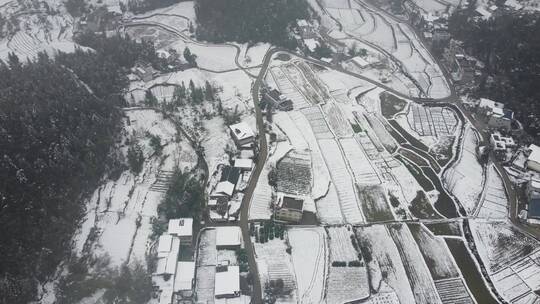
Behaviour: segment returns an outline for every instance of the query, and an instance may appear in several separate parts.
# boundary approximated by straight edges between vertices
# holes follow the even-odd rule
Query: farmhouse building
[[[179,241],[191,244],[192,240],[193,220],[192,218],[181,218],[177,219],[171,219],[168,224],[168,231],[169,235],[178,237],[181,240]]]
[[[240,227],[236,226],[226,226],[222,227],[216,227],[216,248],[219,250],[226,249],[235,250],[241,247],[241,232]]]
[[[303,200],[301,199],[290,197],[285,195],[280,201],[276,207],[275,214],[276,220],[294,223],[298,223],[302,220],[303,210]]]
[[[540,172],[540,147],[537,146],[533,144],[529,146],[529,150],[531,151],[526,162],[526,167],[531,170],[535,171]]]
[[[174,292],[183,294],[183,296],[190,296],[192,292],[192,288],[194,283],[195,271],[195,262],[189,261],[182,261],[177,263],[177,270],[176,275],[174,279]]]
[[[271,104],[272,106],[273,107],[283,111],[288,111],[293,110],[293,105],[292,100],[288,99],[277,90],[275,89],[270,90],[266,89],[263,93],[263,99],[267,104]]]
[[[240,296],[240,275],[239,266],[223,266],[219,267],[216,267],[215,280],[215,288],[214,292],[215,298],[219,299],[228,298],[234,298]]]
[[[512,122],[514,118],[514,114],[512,110],[504,109],[504,104],[485,98],[481,98],[479,103],[479,107],[485,109],[488,117],[488,126],[492,128],[510,130],[512,127]]]
[[[250,127],[244,122],[240,122],[242,123],[235,124],[230,126],[231,135],[237,146],[241,147],[245,146],[250,145],[254,142],[255,137],[254,133]]]
[[[252,169],[253,165],[253,160],[251,159],[246,159],[238,158],[234,160],[234,168],[235,168],[241,171],[249,171]]]

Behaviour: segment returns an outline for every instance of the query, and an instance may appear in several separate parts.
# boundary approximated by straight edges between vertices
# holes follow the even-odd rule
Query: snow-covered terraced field
[[[152,110],[126,110],[126,115],[131,124],[124,126],[124,134],[133,135],[139,142],[145,156],[142,172],[136,176],[129,170],[123,172],[118,180],[110,181],[96,189],[87,207],[87,213],[81,227],[74,238],[75,250],[79,255],[84,250],[92,250],[97,255],[109,255],[112,266],[117,266],[134,259],[143,260],[150,246],[149,237],[152,231],[151,217],[157,216],[157,207],[163,196],[163,191],[153,187],[163,173],[173,171],[176,166],[190,170],[197,164],[197,155],[187,140],[176,142],[177,132],[174,124],[169,120],[163,118],[161,114]],[[147,133],[160,136],[162,142],[165,161],[161,161],[159,157],[152,157],[153,151],[148,144]],[[91,237],[91,230],[98,231],[97,236]],[[121,147],[124,152],[128,147]]]
[[[326,303],[342,303],[365,298],[369,296],[369,286],[367,270],[365,266],[357,267],[338,267],[330,266],[329,272]],[[358,253],[352,245],[351,237],[354,237],[354,233],[345,227],[331,227],[327,229],[330,247],[330,263],[335,262],[342,262],[359,261]]]
[[[367,119],[371,128],[377,137],[377,138],[386,150],[391,153],[395,152],[398,148],[398,144],[392,136],[387,130],[383,124],[380,119],[385,119],[382,116],[370,114],[371,113],[366,113],[365,116]]]
[[[492,219],[503,219],[507,217],[508,211],[508,200],[502,179],[499,174],[494,164],[489,164],[487,171],[487,177],[482,196],[477,213],[477,217]]]
[[[407,117],[408,122],[412,129],[421,136],[439,136],[450,135],[454,133],[458,122],[456,115],[451,109],[440,107],[428,107],[415,103],[411,103]]]
[[[434,280],[449,279],[459,277],[459,273],[451,254],[443,238],[433,235],[423,224],[410,224],[409,228],[428,266]]]
[[[270,164],[275,164],[293,148],[288,143],[278,142],[276,149],[270,157],[262,170],[258,181],[253,193],[249,207],[249,219],[252,220],[258,219],[259,220],[270,219],[272,215],[271,205],[272,201],[272,190],[268,180],[268,174],[270,171]]]
[[[527,256],[537,249],[540,249],[540,243],[533,239],[523,234],[514,228],[508,222],[491,222],[481,219],[469,221],[474,239],[479,253],[489,273],[495,273],[516,261]]]
[[[343,158],[341,151],[335,139],[320,139],[319,144],[321,152],[329,170],[334,185],[335,185],[341,208],[347,222],[352,224],[355,223],[363,223],[363,216],[358,204],[357,199],[355,194],[356,190],[352,181],[352,177]]]
[[[301,112],[307,119],[317,139],[327,139],[334,138],[334,136],[330,130],[328,126],[321,110],[318,106],[314,106],[302,109]]]
[[[322,107],[328,121],[328,123],[334,134],[338,137],[349,137],[353,135],[353,131],[351,126],[341,111],[341,110],[333,101],[332,103],[328,103],[323,106]]]
[[[279,91],[293,102],[294,109],[301,109],[307,107],[311,104],[306,98],[295,86],[283,71],[278,67],[272,67],[266,77],[272,77],[273,81],[277,86]]]
[[[301,129],[302,130],[301,134],[305,140],[307,145],[308,145],[311,158],[313,174],[312,196],[315,200],[323,196],[327,193],[330,182],[330,175],[320,151],[316,137],[312,130],[308,121],[304,115],[297,111],[292,111],[288,113],[299,134]],[[295,143],[295,141],[291,139],[291,143]],[[298,145],[292,145],[296,148]],[[299,147],[303,147],[300,144]]]
[[[289,80],[302,95],[308,100],[315,104],[323,103],[326,99],[320,95],[319,90],[314,88],[314,84],[315,80],[313,77],[311,83],[302,72],[298,66],[292,63],[281,65],[281,69]],[[306,69],[304,65],[304,70],[309,71],[309,68]],[[312,74],[309,76],[313,76]]]
[[[267,284],[271,281],[274,281],[280,279],[284,281],[284,289],[290,292],[288,300],[296,302],[296,282],[293,264],[291,260],[291,256],[286,252],[287,246],[283,240],[278,239],[274,239],[264,243],[254,243],[254,246],[256,258],[261,284]]]
[[[415,298],[413,293],[401,258],[401,254],[398,250],[387,229],[384,225],[373,225],[373,226],[357,228],[357,234],[362,252],[366,251],[371,253],[373,261],[369,263],[369,268],[371,279],[371,285],[375,287],[379,285],[378,279],[382,279],[387,284],[395,291],[399,299],[400,303],[415,303]],[[382,273],[386,273],[383,278]]]
[[[540,302],[540,297],[534,292],[540,289],[540,243],[518,231],[506,222],[489,222],[485,220],[470,220],[470,226],[478,252],[497,291],[505,300],[511,303],[536,303]]]
[[[326,280],[328,257],[328,247],[325,230],[318,226],[317,228],[292,228],[287,231],[287,235],[289,243],[292,248],[291,253],[292,260],[296,277],[296,282],[298,290],[298,299],[299,303],[319,303],[323,301]]]
[[[483,188],[484,179],[483,168],[476,158],[476,150],[478,143],[478,139],[476,135],[476,131],[469,125],[467,125],[464,132],[459,159],[453,166],[446,171],[443,177],[443,184],[453,195],[457,197],[468,213],[474,212],[481,195]]]
[[[326,10],[329,15],[341,23],[343,32],[333,31],[329,34],[334,38],[339,39],[349,35],[368,42],[373,47],[400,62],[404,72],[411,76],[426,95],[433,98],[440,98],[450,96],[450,89],[439,67],[411,28],[405,23],[401,22],[387,14],[386,12],[369,7],[360,1],[351,1],[344,7],[338,7],[333,3],[325,2]],[[378,81],[376,75],[364,75]],[[414,89],[410,93],[415,93]]]
[[[446,279],[435,281],[435,285],[442,302],[442,303],[447,304],[471,304],[475,303],[464,283],[460,277],[454,278]]]
[[[354,138],[344,138],[338,140],[343,150],[343,152],[348,163],[354,175],[357,184],[368,185],[373,185],[380,184],[381,182],[376,171],[360,145]]]
[[[437,303],[442,303],[436,289],[428,268],[407,225],[400,224],[402,225],[390,225],[388,229],[396,245],[399,252],[415,297],[416,303],[424,303],[428,304]]]

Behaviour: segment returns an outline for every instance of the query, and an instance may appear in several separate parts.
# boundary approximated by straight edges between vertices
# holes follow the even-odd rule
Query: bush
[[[347,266],[347,262],[343,261],[335,261],[333,262],[332,263],[332,267],[345,267]]]
[[[361,267],[362,265],[363,264],[359,261],[349,261],[348,264],[349,267]]]

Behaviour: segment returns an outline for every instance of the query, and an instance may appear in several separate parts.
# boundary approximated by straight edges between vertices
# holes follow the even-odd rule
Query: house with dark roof
[[[303,210],[303,206],[304,202],[302,199],[289,196],[283,196],[276,206],[275,211],[275,220],[293,223],[298,223],[302,220]]]
[[[267,104],[271,104],[273,108],[275,108],[282,111],[288,111],[293,110],[293,105],[292,100],[288,99],[277,90],[275,89],[265,89],[263,92],[263,101]]]

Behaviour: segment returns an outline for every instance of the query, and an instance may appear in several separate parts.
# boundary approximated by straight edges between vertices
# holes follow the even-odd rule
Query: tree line
[[[479,20],[473,17],[474,12],[472,8],[455,11],[449,21],[449,29],[454,37],[464,42],[467,51],[485,63],[485,70],[486,74],[475,94],[482,97],[487,97],[505,103],[507,107],[515,111],[516,118],[523,123],[527,131],[538,138],[540,131],[540,92],[537,87],[540,82],[540,34],[540,13],[517,13],[509,11],[505,11],[487,20]]]
[[[295,48],[297,43],[290,35],[290,29],[298,19],[309,19],[310,15],[308,3],[304,0],[276,0],[272,1],[262,0],[231,0],[225,1],[203,0],[195,0],[195,10],[198,25],[196,31],[197,39],[215,42],[234,41],[242,43],[247,42],[268,42],[282,47]]]
[[[6,63],[0,61],[0,157],[0,225],[3,229],[0,240],[0,303],[24,303],[35,299],[38,283],[46,280],[56,269],[59,262],[70,253],[72,235],[84,212],[84,201],[105,174],[114,179],[126,166],[120,159],[113,148],[120,129],[121,113],[116,105],[125,103],[122,97],[128,83],[127,74],[135,61],[152,55],[150,47],[122,37],[84,36],[79,43],[91,47],[94,51],[78,50],[71,54],[61,53],[54,59],[42,52],[36,59],[22,62],[14,54],[10,54]]]

